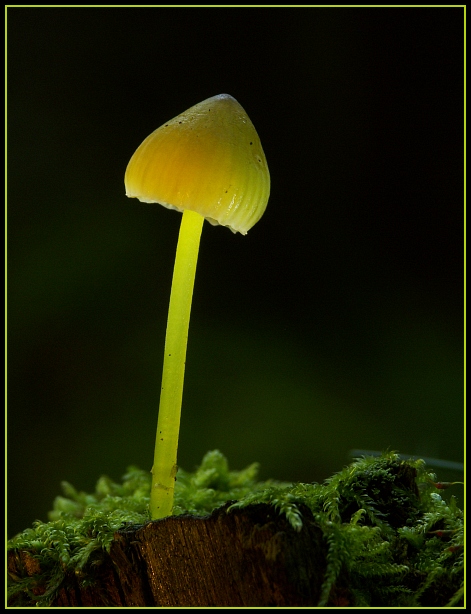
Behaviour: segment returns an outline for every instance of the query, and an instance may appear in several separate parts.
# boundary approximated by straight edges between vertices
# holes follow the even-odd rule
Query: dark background
[[[63,479],[89,491],[102,473],[118,480],[131,463],[151,470],[169,292],[181,214],[124,197],[124,171],[139,142],[167,120],[208,97],[228,92],[242,104],[258,130],[271,173],[271,196],[264,218],[244,237],[221,227],[204,225],[191,320],[178,463],[192,471],[208,449],[221,449],[235,470],[259,460],[262,478],[320,482],[349,462],[350,449],[394,449],[402,453],[463,462],[463,8],[154,8],[11,8],[7,9],[8,167],[8,469],[9,535],[46,518]],[[439,479],[461,479],[459,474],[437,469]]]

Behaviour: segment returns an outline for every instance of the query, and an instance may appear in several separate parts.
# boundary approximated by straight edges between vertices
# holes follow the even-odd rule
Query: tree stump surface
[[[75,534],[77,525],[65,520],[56,527],[53,522],[48,533],[36,539],[33,531],[8,551],[8,571],[11,594],[8,605],[14,607],[31,607],[37,604],[58,607],[316,607],[319,603],[334,607],[402,607],[406,604],[423,607],[454,607],[464,605],[463,556],[463,514],[450,499],[449,506],[434,492],[425,491],[423,498],[416,482],[417,468],[397,459],[363,459],[337,474],[337,484],[329,483],[330,490],[313,510],[296,498],[296,507],[302,518],[302,526],[298,532],[272,504],[259,503],[229,510],[233,500],[206,516],[180,515],[141,524],[126,524],[114,533],[109,527],[107,514],[101,517],[101,524],[84,526]],[[333,504],[338,517],[334,522],[324,510]],[[430,477],[425,473],[420,482],[429,488]],[[364,509],[369,506],[370,518]]]
[[[95,568],[94,583],[80,583],[80,577],[67,576],[52,605],[59,607],[113,606],[118,607],[160,606],[278,607],[283,606],[317,606],[326,565],[326,547],[321,530],[315,523],[308,507],[299,505],[304,521],[299,533],[293,529],[285,517],[268,504],[258,504],[226,513],[229,502],[207,517],[183,516],[171,517],[116,532],[110,550]],[[38,562],[25,551],[9,553],[9,571],[18,575],[38,575]],[[38,595],[45,591],[45,587],[37,586]]]

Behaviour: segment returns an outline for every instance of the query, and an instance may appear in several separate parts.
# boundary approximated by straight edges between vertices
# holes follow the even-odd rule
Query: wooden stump
[[[299,532],[271,504],[259,503],[228,511],[231,501],[207,516],[182,515],[138,525],[126,525],[114,533],[109,527],[107,514],[89,518],[87,524],[74,523],[71,516],[41,527],[46,531],[31,532],[12,542],[8,554],[8,570],[11,586],[10,607],[29,607],[37,604],[65,607],[316,607],[319,603],[335,607],[402,607],[407,604],[423,607],[461,606],[463,602],[463,540],[462,513],[453,501],[448,505],[430,489],[438,487],[427,472],[417,476],[417,468],[396,458],[366,459],[348,466],[323,487],[312,485],[318,499],[312,511],[295,496],[297,509],[303,518]],[[416,481],[427,489],[422,497]],[[309,485],[304,485],[302,492],[309,492]],[[271,501],[280,503],[274,494]]]
[[[320,528],[314,522],[311,511],[304,505],[299,506],[303,517],[303,528],[298,533],[289,524],[285,517],[266,504],[253,505],[226,513],[230,502],[207,517],[177,516],[116,532],[110,550],[96,567],[93,583],[80,583],[80,577],[67,577],[51,605],[62,607],[119,606],[218,606],[222,607],[291,606],[315,606],[318,602],[326,564],[326,548]],[[37,575],[40,571],[36,561],[26,551],[9,553],[9,571],[18,575]],[[37,586],[37,594],[44,592],[45,587]]]

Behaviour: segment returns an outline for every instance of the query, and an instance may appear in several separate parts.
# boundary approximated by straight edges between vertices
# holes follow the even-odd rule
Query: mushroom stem
[[[150,500],[150,513],[153,520],[159,519],[172,514],[175,481],[177,468],[177,453],[188,331],[198,251],[204,217],[192,210],[184,210],[178,240],[173,276],[166,334],[161,392],[152,475],[152,486]]]

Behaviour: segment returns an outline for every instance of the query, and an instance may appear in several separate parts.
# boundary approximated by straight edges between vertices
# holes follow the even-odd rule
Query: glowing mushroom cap
[[[227,94],[222,94],[207,99],[167,122],[147,137],[132,156],[125,173],[126,195],[144,202],[157,203],[181,211],[188,209],[198,212],[212,223],[227,226],[234,232],[245,234],[261,217],[266,209],[270,190],[270,179],[266,159],[256,130],[243,108],[233,97]]]

